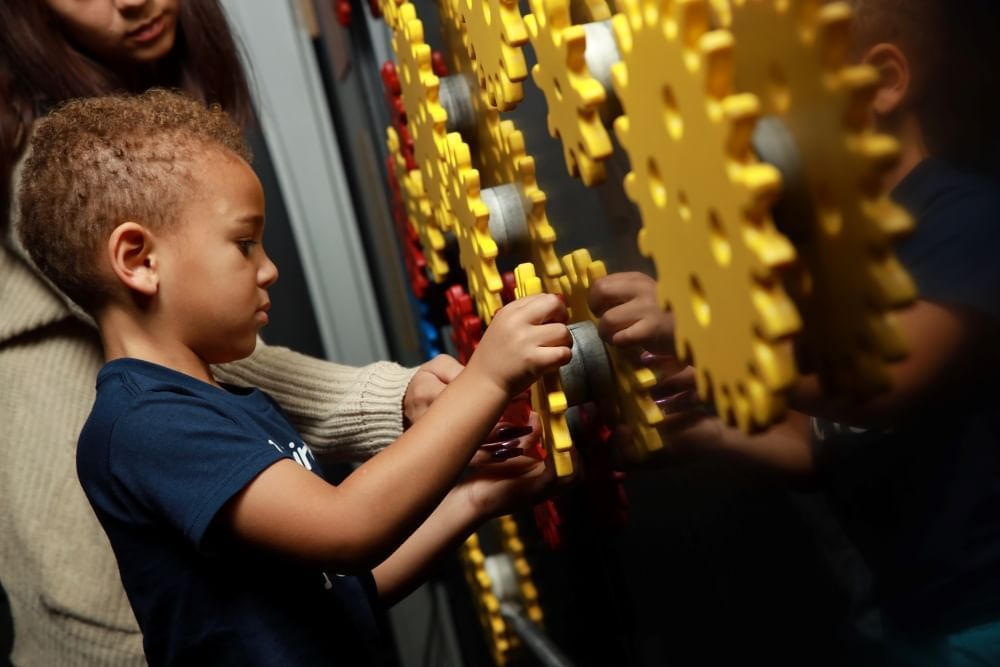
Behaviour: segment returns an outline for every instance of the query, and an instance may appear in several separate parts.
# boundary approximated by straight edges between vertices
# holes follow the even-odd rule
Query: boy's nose
[[[258,282],[262,288],[266,288],[274,284],[278,278],[278,270],[275,264],[271,261],[269,257],[265,255],[263,264],[261,266],[258,271]]]

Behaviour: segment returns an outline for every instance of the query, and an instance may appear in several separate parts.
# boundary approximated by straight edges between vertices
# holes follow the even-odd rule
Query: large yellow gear
[[[467,35],[464,42],[481,86],[487,92],[489,104],[502,111],[512,110],[523,98],[523,86],[521,82],[527,77],[527,67],[522,47],[528,40],[527,31],[516,0],[454,0],[465,25]]]
[[[444,254],[446,243],[444,236],[434,221],[430,205],[423,188],[421,171],[407,169],[407,162],[401,151],[399,138],[394,128],[390,126],[387,130],[387,150],[391,157],[396,178],[405,205],[408,223],[419,236],[430,276],[434,282],[441,283],[449,273],[449,266]]]
[[[605,348],[615,382],[616,394],[614,398],[619,420],[630,427],[635,451],[642,454],[661,449],[665,442],[658,427],[664,420],[664,415],[650,394],[650,390],[656,385],[656,375],[649,369],[632,363],[623,351],[607,344]],[[593,322],[596,326],[598,319],[589,308],[588,299],[591,285],[608,274],[603,262],[592,260],[588,249],[579,249],[563,257],[564,274],[560,280],[571,322]]]
[[[435,224],[442,235],[452,226],[452,218],[446,204],[445,164],[447,149],[447,112],[439,102],[440,82],[431,67],[431,49],[424,41],[423,23],[416,17],[415,8],[409,2],[399,6],[399,18],[397,27],[393,32],[393,48],[396,55],[403,103],[407,116],[407,122],[414,144],[414,158],[421,172],[424,190],[434,215],[431,224]]]
[[[796,377],[791,338],[800,328],[799,316],[780,283],[777,269],[794,261],[795,249],[774,227],[768,210],[780,187],[780,176],[773,167],[755,162],[749,142],[760,110],[754,95],[733,95],[731,83],[733,41],[727,30],[708,31],[708,8],[705,0],[621,0],[622,13],[611,19],[622,60],[612,67],[612,79],[624,112],[614,123],[633,168],[624,181],[627,195],[638,204],[643,222],[639,237],[640,249],[656,263],[659,299],[675,315],[677,354],[695,366],[700,397],[713,400],[721,417],[747,431],[769,425],[784,411],[784,393]]]
[[[878,188],[882,174],[895,163],[899,148],[894,138],[874,132],[869,106],[880,76],[871,66],[851,66],[846,63],[852,14],[848,2],[823,3],[819,0],[732,0],[732,30],[739,46],[735,72],[737,86],[760,95],[765,113],[780,117],[797,145],[803,181],[816,210],[788,221],[785,231],[795,240],[803,276],[789,286],[805,321],[802,339],[806,361],[817,371],[826,393],[845,399],[862,400],[889,388],[888,363],[906,355],[906,344],[892,312],[914,301],[917,289],[891,249],[894,242],[913,227],[910,217]]]
[[[566,477],[572,475],[574,470],[571,452],[573,443],[567,419],[568,404],[562,385],[558,370],[545,374],[531,386],[531,401],[533,411],[538,415],[542,425],[544,443],[558,477]],[[515,291],[517,299],[542,293],[542,281],[537,277],[533,264],[525,263],[517,266],[514,272],[516,284]]]
[[[447,171],[444,180],[448,184],[447,203],[455,218],[455,233],[459,243],[460,263],[466,272],[470,294],[475,303],[479,315],[487,325],[502,305],[503,282],[496,265],[498,248],[489,231],[489,210],[480,195],[481,190],[478,171],[471,166],[470,149],[458,133],[448,133]]]
[[[532,13],[524,19],[537,60],[532,70],[534,80],[545,96],[547,105],[547,122],[550,135],[561,140],[567,169],[571,176],[579,176],[585,185],[591,186],[604,181],[605,175],[604,161],[611,155],[613,148],[599,113],[599,108],[606,98],[604,86],[590,74],[585,60],[586,38],[584,26],[571,24],[569,0],[530,0]]]

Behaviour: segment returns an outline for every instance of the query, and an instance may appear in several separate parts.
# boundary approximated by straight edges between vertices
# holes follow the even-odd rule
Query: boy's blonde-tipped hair
[[[197,194],[191,166],[204,152],[214,150],[250,161],[252,155],[239,126],[219,106],[208,107],[180,93],[155,89],[140,95],[119,95],[72,100],[57,107],[35,125],[18,182],[16,230],[20,240],[39,269],[80,306],[92,313],[113,295],[112,278],[100,269],[99,254],[114,228],[126,221],[135,221],[154,230],[165,229],[177,220],[186,200]]]

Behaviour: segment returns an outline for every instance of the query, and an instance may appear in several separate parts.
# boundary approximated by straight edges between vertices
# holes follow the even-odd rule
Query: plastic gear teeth
[[[537,589],[532,579],[530,566],[525,555],[525,548],[523,542],[520,538],[517,524],[514,518],[510,516],[503,516],[498,519],[501,535],[501,545],[503,550],[512,561],[517,578],[521,604],[526,614],[531,621],[540,626],[543,622],[543,614],[539,602]]]
[[[538,62],[531,71],[534,80],[545,96],[548,110],[547,119],[549,134],[561,141],[567,169],[571,176],[579,176],[585,185],[590,186],[603,182],[606,176],[604,162],[613,152],[611,140],[601,120],[599,108],[606,98],[605,89],[590,73],[585,60],[586,37],[583,25],[571,25],[569,0],[531,0],[532,14],[524,18]]]
[[[433,217],[429,203],[423,189],[420,171],[407,169],[406,160],[401,153],[399,137],[391,126],[387,131],[388,164],[398,186],[409,224],[419,240],[426,269],[431,279],[436,283],[442,282],[448,274],[449,268],[444,254],[446,245],[443,233],[439,229]]]
[[[447,134],[448,141],[448,173],[444,180],[448,185],[448,205],[456,221],[455,230],[459,245],[460,263],[466,271],[470,295],[474,298],[479,315],[487,325],[502,305],[501,295],[503,284],[496,263],[498,248],[489,231],[489,210],[480,197],[480,185],[478,171],[472,168],[469,148],[458,133]]]
[[[852,13],[848,2],[823,3],[818,0],[731,0],[732,31],[749,58],[741,55],[734,72],[738,85],[759,95],[767,113],[781,118],[798,147],[805,186],[815,207],[814,215],[797,215],[786,230],[796,241],[802,274],[789,284],[806,324],[801,338],[806,362],[817,370],[825,393],[846,400],[863,400],[889,388],[888,364],[906,355],[906,343],[892,312],[916,299],[915,285],[896,257],[892,245],[913,226],[909,216],[880,191],[881,176],[896,162],[899,147],[894,139],[874,131],[869,107],[880,77],[874,68],[847,64]]]
[[[507,182],[516,184],[519,189],[522,201],[525,205],[530,241],[531,259],[540,275],[544,290],[549,293],[560,294],[559,276],[563,273],[555,249],[556,233],[549,221],[546,213],[547,197],[537,184],[535,161],[526,151],[523,134],[517,129],[512,121],[504,120],[494,125],[492,141],[495,145],[500,159],[510,171],[511,177]]]
[[[398,238],[401,245],[410,286],[414,295],[418,300],[423,298],[429,285],[427,277],[427,262],[420,248],[420,238],[408,218],[395,167],[396,156],[390,155],[386,159],[387,174],[391,195],[391,207]],[[388,132],[392,132],[393,128],[388,128]],[[390,136],[390,141],[396,138]]]
[[[573,472],[573,463],[571,453],[573,443],[566,415],[568,405],[562,386],[558,370],[544,375],[531,386],[532,409],[539,416],[543,429],[543,440],[545,444],[547,455],[552,457],[554,468],[558,477],[570,476]],[[515,272],[517,299],[542,293],[542,284],[532,264],[525,263],[516,267]]]
[[[442,234],[451,227],[452,219],[446,205],[445,193],[448,186],[444,176],[447,145],[446,133],[447,113],[439,101],[439,78],[432,72],[430,47],[424,43],[423,25],[416,17],[415,9],[410,3],[399,5],[398,27],[393,31],[393,46],[398,62],[398,72],[404,107],[414,146],[414,156],[421,173],[424,191],[429,201],[438,232]]]
[[[701,398],[713,400],[721,416],[746,431],[767,426],[784,414],[784,393],[796,376],[790,339],[800,328],[798,313],[782,287],[777,270],[794,261],[795,249],[774,227],[768,211],[780,187],[780,176],[773,167],[755,162],[749,142],[760,110],[755,95],[732,95],[733,39],[727,30],[708,31],[708,8],[705,0],[621,0],[622,13],[611,19],[622,60],[612,67],[612,80],[625,114],[615,121],[615,130],[628,153],[633,170],[625,177],[626,194],[638,204],[644,225],[639,235],[639,247],[657,265],[659,300],[675,314],[677,354],[698,367]]]
[[[501,614],[499,601],[493,591],[492,581],[485,567],[486,557],[480,545],[477,534],[473,534],[463,544],[460,550],[460,555],[467,582],[472,592],[489,648],[496,665],[501,666],[508,664],[517,645],[515,636],[508,632],[507,625]]]
[[[472,301],[461,285],[453,285],[446,292],[446,312],[452,331],[451,335],[460,361],[463,365],[467,364],[481,339],[483,332],[483,322],[475,313]]]
[[[615,383],[614,401],[619,421],[628,425],[632,433],[633,445],[640,455],[661,449],[665,444],[659,428],[665,417],[650,393],[656,384],[655,374],[648,368],[634,364],[623,351],[613,346],[606,345],[605,349],[609,359]],[[596,325],[598,320],[589,308],[588,297],[592,284],[607,274],[603,261],[593,261],[587,249],[581,249],[563,257],[564,274],[560,280],[571,322],[591,321]]]
[[[528,40],[527,32],[516,0],[455,0],[458,12],[465,24],[467,33],[465,45],[481,86],[487,93],[489,104],[501,111],[512,110],[523,98],[523,87],[521,82],[527,77],[527,68],[522,47]]]

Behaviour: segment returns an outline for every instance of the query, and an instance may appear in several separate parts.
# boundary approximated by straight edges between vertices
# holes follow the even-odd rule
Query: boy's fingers
[[[593,313],[599,317],[610,308],[622,304],[651,289],[655,290],[655,282],[646,274],[639,272],[623,272],[608,275],[595,282],[591,287],[588,298],[588,304]]]
[[[540,345],[549,346],[560,346],[571,347],[573,341],[571,333],[566,325],[559,323],[550,323],[536,326],[537,338]]]
[[[539,294],[515,301],[512,305],[520,305],[518,309],[525,318],[533,324],[539,324],[547,322],[565,322],[568,318],[568,312],[562,301],[558,296],[550,294]]]

